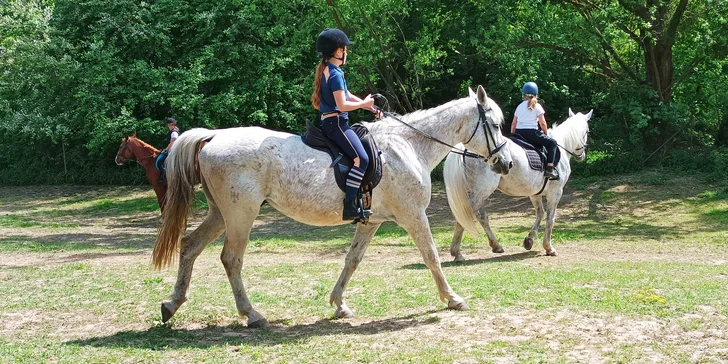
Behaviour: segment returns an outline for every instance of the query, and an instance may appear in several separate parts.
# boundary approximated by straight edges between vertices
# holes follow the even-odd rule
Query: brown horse
[[[160,172],[156,169],[155,164],[156,159],[160,151],[147,143],[137,138],[136,134],[123,138],[120,146],[115,158],[116,165],[122,165],[133,157],[145,170],[147,179],[151,185],[157,197],[158,202],[161,211],[164,211],[165,201],[165,196],[167,189],[166,184],[161,184],[157,182],[160,177]]]

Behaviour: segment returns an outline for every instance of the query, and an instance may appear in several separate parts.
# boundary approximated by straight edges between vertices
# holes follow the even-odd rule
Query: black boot
[[[371,210],[365,210],[361,208],[361,200],[355,200],[347,201],[345,198],[344,202],[344,206],[342,216],[342,220],[358,220],[356,219],[364,220],[371,214]]]
[[[550,180],[557,180],[560,178],[557,171],[554,167],[555,166],[547,166],[545,167],[544,176],[546,177]]]

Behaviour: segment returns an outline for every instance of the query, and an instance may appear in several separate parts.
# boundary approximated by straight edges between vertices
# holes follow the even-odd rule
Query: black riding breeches
[[[516,129],[516,133],[522,136],[529,143],[537,147],[541,146],[545,147],[546,151],[546,159],[547,163],[553,163],[555,157],[556,149],[558,146],[557,142],[552,138],[543,133],[541,129]]]
[[[337,115],[323,119],[321,122],[321,130],[340,147],[352,160],[355,158],[359,158],[359,168],[366,171],[369,161],[368,156],[359,138],[353,130],[348,126],[348,120]]]

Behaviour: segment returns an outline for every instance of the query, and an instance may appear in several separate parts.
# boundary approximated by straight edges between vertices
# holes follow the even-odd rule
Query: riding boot
[[[548,178],[550,180],[557,180],[560,178],[558,172],[554,167],[555,166],[546,166],[544,172],[544,176]]]
[[[160,171],[160,176],[158,180],[157,181],[158,183],[166,185],[167,183],[166,175],[166,171],[162,171],[161,173]]]
[[[355,220],[359,219],[365,221],[371,214],[371,210],[366,210],[361,207],[361,199],[357,199],[351,200],[344,199],[344,206],[342,216],[342,220]]]

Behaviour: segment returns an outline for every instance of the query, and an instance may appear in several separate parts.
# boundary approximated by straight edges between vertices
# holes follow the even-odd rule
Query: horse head
[[[585,161],[587,157],[589,127],[588,122],[591,118],[593,113],[593,109],[586,114],[578,113],[575,114],[569,107],[569,117],[562,125],[566,126],[568,124],[570,127],[569,132],[565,135],[564,148],[579,162]]]
[[[508,174],[513,165],[512,159],[507,144],[506,139],[502,133],[502,127],[504,120],[503,113],[498,104],[487,96],[486,92],[482,86],[478,86],[477,93],[470,88],[468,89],[470,96],[476,100],[478,105],[478,121],[471,137],[465,144],[471,144],[480,145],[481,148],[474,147],[474,150],[482,149],[477,152],[482,154],[490,166],[492,171],[499,174]],[[478,143],[474,144],[476,134],[478,137]],[[483,133],[478,133],[478,129],[482,127]]]
[[[115,163],[118,165],[122,165],[134,156],[132,149],[130,146],[130,139],[135,138],[133,137],[126,136],[128,137],[123,138],[115,158]]]

